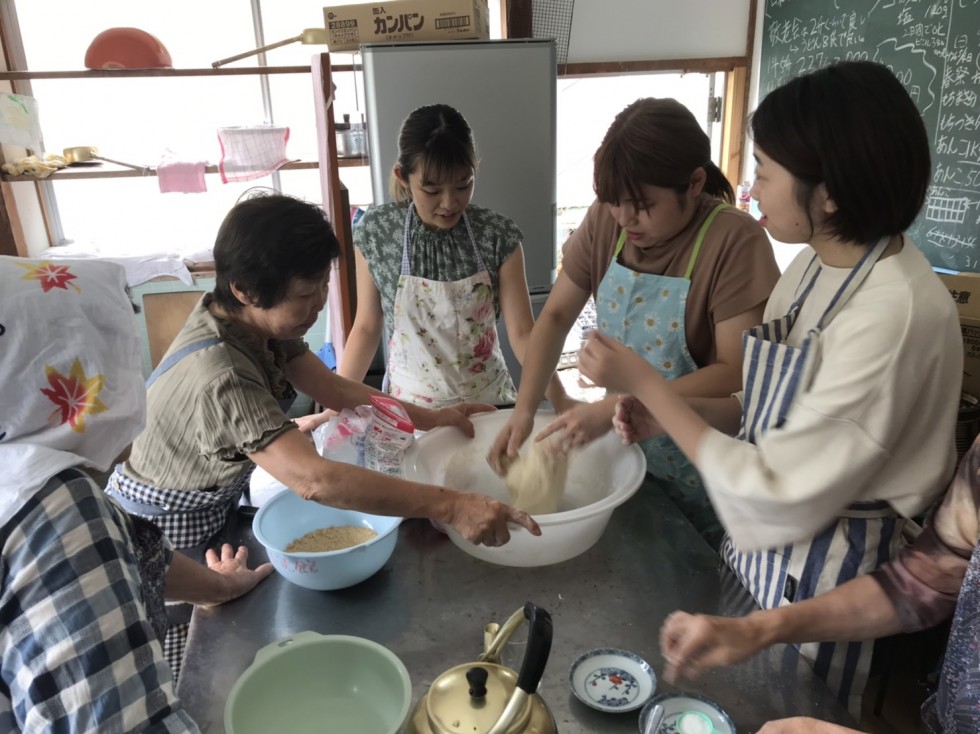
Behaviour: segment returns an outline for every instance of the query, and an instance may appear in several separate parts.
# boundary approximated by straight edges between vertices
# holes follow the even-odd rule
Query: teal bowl
[[[224,723],[227,734],[320,734],[325,731],[364,734],[395,734],[399,732],[408,714],[411,702],[411,684],[408,672],[401,660],[381,644],[359,637],[301,632],[261,648],[256,654],[253,664],[241,675],[232,688],[225,706]]]
[[[291,490],[285,490],[266,502],[256,513],[252,526],[255,537],[265,548],[276,571],[288,580],[302,587],[317,590],[334,590],[348,587],[363,581],[381,569],[391,556],[397,541],[397,530],[403,518],[368,514],[353,510],[340,509],[305,500]],[[296,539],[310,532],[322,528],[348,525],[368,528],[376,532],[377,536],[362,544],[339,550],[326,552],[286,552],[285,548]]]

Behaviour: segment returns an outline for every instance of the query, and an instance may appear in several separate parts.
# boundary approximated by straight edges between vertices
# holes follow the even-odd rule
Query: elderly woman
[[[171,732],[198,732],[175,698],[172,677],[160,648],[161,626],[151,622],[153,607],[162,615],[164,583],[168,597],[213,604],[245,593],[272,570],[268,564],[250,573],[244,564],[244,548],[235,554],[230,546],[208,556],[209,569],[165,548],[155,527],[138,526],[108,500],[86,471],[106,471],[143,427],[144,394],[135,316],[120,266],[96,261],[51,263],[0,257],[0,460],[0,664],[0,732],[70,731],[85,732],[164,730]],[[137,556],[150,562],[138,567]]]
[[[214,249],[216,288],[201,299],[147,384],[147,427],[134,444],[131,457],[112,474],[107,491],[132,513],[156,522],[179,549],[205,543],[224,523],[227,513],[242,492],[254,463],[307,499],[334,506],[396,516],[429,518],[450,525],[472,542],[499,545],[509,540],[508,521],[540,533],[538,526],[527,514],[481,495],[412,482],[321,458],[285,412],[299,389],[327,408],[338,410],[368,403],[375,390],[332,373],[301,340],[325,304],[330,264],[339,252],[339,244],[322,210],[314,205],[282,195],[266,195],[240,201],[227,215],[218,232]],[[410,405],[405,406],[416,427],[422,430],[452,424],[472,436],[469,414],[489,407],[464,404],[434,411]],[[173,664],[179,653],[167,654]]]

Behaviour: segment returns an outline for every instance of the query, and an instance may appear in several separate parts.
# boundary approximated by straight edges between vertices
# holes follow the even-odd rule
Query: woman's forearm
[[[231,599],[231,593],[227,581],[222,575],[211,570],[204,565],[193,560],[179,551],[174,551],[165,579],[165,596],[168,600],[185,602],[200,605],[214,605],[223,603]]]
[[[794,644],[808,642],[839,641],[860,641],[889,636],[903,631],[897,612],[882,588],[873,577],[865,575],[811,599],[770,610],[755,611],[745,618],[748,634],[759,643],[759,649],[778,643]]]
[[[671,386],[678,394],[691,397],[718,398],[725,398],[742,389],[742,369],[740,365],[731,365],[719,362],[704,366],[670,381]]]
[[[342,358],[336,373],[343,377],[359,382],[363,381],[377,352],[380,336],[380,328],[371,330],[355,321],[355,323],[344,347]]]

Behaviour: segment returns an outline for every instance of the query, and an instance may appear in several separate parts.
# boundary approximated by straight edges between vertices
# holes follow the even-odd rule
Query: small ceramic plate
[[[695,716],[689,717],[694,720],[690,727],[683,727],[692,729],[691,734],[736,734],[735,725],[727,713],[719,706],[711,700],[693,693],[682,694],[662,694],[654,697],[647,702],[640,714],[639,721],[639,732],[643,732],[647,719],[650,715],[654,706],[659,703],[664,707],[664,716],[657,734],[686,734],[680,730],[678,722],[683,714],[690,712],[702,714],[710,719],[713,730],[707,732],[707,723],[700,727],[703,718]],[[694,732],[693,729],[701,729],[701,732]]]
[[[594,649],[582,655],[572,664],[569,675],[571,688],[576,697],[590,707],[607,712],[625,712],[637,710],[653,695],[656,688],[656,674],[644,659],[631,652],[610,648]]]

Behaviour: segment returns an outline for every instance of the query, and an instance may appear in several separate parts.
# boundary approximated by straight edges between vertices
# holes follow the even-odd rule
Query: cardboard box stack
[[[957,274],[940,274],[941,278],[947,287],[957,306],[960,320],[964,349],[964,367],[962,391],[980,399],[980,273],[959,273]]]
[[[489,38],[488,0],[393,0],[386,3],[367,3],[330,6],[323,9],[330,52],[357,50],[361,43],[468,40]]]

